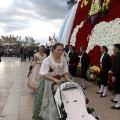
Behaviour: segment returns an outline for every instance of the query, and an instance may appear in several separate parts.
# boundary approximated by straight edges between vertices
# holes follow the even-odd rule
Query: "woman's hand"
[[[116,79],[113,75],[112,80],[113,83],[114,81],[115,83]]]
[[[37,61],[39,61],[40,60],[37,56]]]
[[[72,79],[69,79],[66,81],[71,82],[72,82]]]
[[[59,85],[61,84],[61,80],[56,79],[54,80],[58,86]]]

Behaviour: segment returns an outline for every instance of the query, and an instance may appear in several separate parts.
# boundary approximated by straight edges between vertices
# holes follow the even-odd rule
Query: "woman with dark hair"
[[[45,52],[45,48],[42,44],[39,48],[39,52],[35,54],[34,55],[34,59],[32,65],[32,69],[30,75],[28,77],[28,84],[27,82],[28,87],[32,90],[37,90],[38,87],[42,78],[42,76],[40,76],[39,71],[41,67],[41,65],[43,61],[46,57],[46,54],[43,52]]]
[[[45,59],[44,59],[39,73],[43,76],[43,78],[36,93],[34,106],[33,113],[33,119],[38,120],[58,120],[58,116],[57,109],[54,102],[52,93],[51,88],[52,83],[56,82],[59,86],[61,84],[61,80],[64,79],[65,78],[67,81],[71,81],[71,79],[69,77],[68,70],[68,66],[66,60],[62,57],[63,49],[63,45],[59,43],[56,43],[52,48],[52,54]],[[63,74],[64,76],[64,78],[63,79]]]
[[[73,81],[75,81],[76,74],[77,70],[78,60],[78,54],[76,52],[76,48],[73,46],[72,46],[70,59],[69,64],[69,71],[71,75]]]

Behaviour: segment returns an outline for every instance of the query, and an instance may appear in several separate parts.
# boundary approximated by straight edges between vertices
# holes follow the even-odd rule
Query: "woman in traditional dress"
[[[40,82],[42,78],[42,76],[40,76],[39,72],[41,65],[43,61],[46,57],[46,54],[43,52],[45,52],[45,48],[42,44],[39,48],[39,52],[35,54],[34,55],[34,59],[32,65],[32,70],[28,78],[28,84],[27,82],[28,87],[32,90],[37,90],[37,89],[39,86]]]
[[[57,44],[53,45],[52,50],[53,53],[44,60],[41,66],[40,73],[42,76],[43,74],[43,78],[38,89],[36,93],[34,106],[33,113],[33,119],[38,120],[58,120],[58,115],[57,111],[53,98],[51,88],[52,83],[56,82],[58,85],[61,84],[61,79],[63,79],[62,77],[64,74],[64,78],[68,81],[72,81],[71,80],[69,77],[68,70],[68,66],[66,61],[63,56],[62,58],[63,49],[63,45],[59,43],[55,43]]]

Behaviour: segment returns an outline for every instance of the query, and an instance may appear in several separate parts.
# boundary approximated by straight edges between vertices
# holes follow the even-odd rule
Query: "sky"
[[[23,39],[25,37],[23,36],[28,36],[32,37],[37,41],[35,42],[39,42],[42,44],[48,42],[48,37],[53,35],[55,32],[57,37],[58,36],[62,23],[68,9],[67,8],[67,1],[69,0],[1,0],[0,3],[0,36],[3,35],[7,35],[22,36]]]

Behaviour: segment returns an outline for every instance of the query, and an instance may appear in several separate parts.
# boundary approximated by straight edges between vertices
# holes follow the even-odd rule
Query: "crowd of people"
[[[83,89],[86,89],[86,78],[87,80],[86,74],[90,64],[90,60],[89,56],[86,52],[86,48],[83,46],[80,47],[81,56],[80,59],[74,46],[70,45],[64,48],[63,44],[58,43],[50,47],[48,51],[49,51],[47,55],[45,54],[46,50],[44,46],[40,46],[39,51],[38,53],[34,54],[34,59],[32,64],[32,68],[30,69],[30,73],[28,77],[28,87],[31,89],[36,91],[34,107],[33,112],[33,119],[38,120],[46,120],[48,119],[57,120],[58,117],[56,107],[53,100],[51,91],[50,89],[53,82],[56,82],[58,85],[61,84],[61,81],[64,80],[71,82],[71,81],[75,81],[77,76],[76,75],[78,62],[82,63],[81,64],[81,71],[82,85]],[[114,61],[112,65],[110,54],[106,53],[108,52],[108,48],[105,46],[101,46],[100,68],[100,81],[101,87],[97,94],[100,94],[101,99],[102,98],[106,97],[107,88],[108,82],[108,72],[110,71],[115,74],[114,75],[112,79],[113,82],[115,82],[115,86],[116,98],[110,101],[116,103],[116,105],[110,108],[120,110],[120,44],[115,44],[113,47],[113,51],[115,55]]]
[[[51,119],[53,120],[57,120],[58,116],[55,104],[54,103],[51,91],[51,86],[54,82],[59,85],[61,84],[61,81],[65,81],[65,80],[70,82],[75,81],[77,76],[76,74],[77,70],[77,66],[80,61],[81,65],[81,75],[82,83],[81,85],[85,91],[86,87],[86,81],[87,77],[86,74],[90,64],[90,60],[89,56],[86,52],[86,48],[84,46],[80,46],[80,50],[81,54],[80,59],[79,57],[75,47],[71,45],[67,46],[64,49],[64,45],[60,43],[57,43],[52,46],[45,48],[42,44],[39,48],[38,52],[34,54],[31,50],[32,49],[26,50],[25,48],[21,48],[20,51],[21,61],[26,61],[26,57],[28,53],[29,61],[32,55],[33,59],[33,60],[32,64],[29,69],[30,69],[28,76],[28,80],[27,84],[30,89],[36,91],[34,106],[33,111],[33,119],[38,120],[47,120]],[[110,101],[116,103],[116,105],[111,107],[113,109],[120,110],[120,44],[114,44],[113,48],[113,52],[115,55],[114,62],[112,63],[110,55],[106,52],[108,52],[108,48],[105,46],[101,46],[100,68],[100,85],[101,83],[100,90],[95,93],[100,94],[101,99],[102,98],[106,97],[106,95],[108,84],[108,74],[109,72],[113,73],[112,81],[115,82],[115,92],[116,96],[115,99],[114,99]]]
[[[28,48],[21,47],[20,50],[20,54],[21,62],[24,61],[26,61],[27,56],[30,62],[31,58],[32,60],[34,55],[34,50],[30,48],[26,49]],[[35,50],[35,52],[36,52],[36,51]]]

